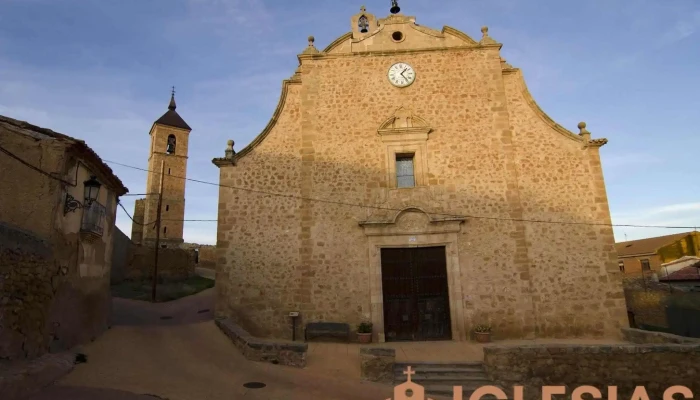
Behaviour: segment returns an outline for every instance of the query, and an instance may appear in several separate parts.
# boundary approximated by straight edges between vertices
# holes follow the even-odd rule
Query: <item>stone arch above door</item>
[[[359,223],[364,229],[367,236],[390,236],[416,234],[429,234],[456,233],[460,232],[462,223],[466,221],[466,217],[462,216],[443,214],[431,214],[422,208],[414,206],[409,206],[397,211],[391,215],[364,221]]]

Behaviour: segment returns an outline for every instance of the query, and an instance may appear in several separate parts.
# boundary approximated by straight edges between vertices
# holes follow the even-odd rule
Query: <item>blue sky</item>
[[[218,170],[210,160],[223,155],[227,139],[233,139],[240,150],[265,127],[279,99],[282,80],[292,75],[298,63],[296,55],[306,47],[308,35],[314,35],[320,49],[350,30],[350,18],[363,4],[379,18],[388,15],[390,0],[118,0],[0,0],[0,113],[83,139],[103,158],[146,168],[151,123],[166,111],[171,86],[176,85],[178,110],[191,127],[188,177],[218,183]],[[416,16],[418,23],[437,29],[448,24],[479,40],[481,26],[488,25],[490,36],[504,44],[501,55],[521,70],[536,101],[555,121],[575,132],[578,121],[586,121],[594,138],[605,137],[610,141],[601,151],[613,223],[624,224],[700,226],[700,184],[697,159],[700,146],[700,3],[696,0],[589,0],[585,1],[503,0],[475,1],[455,0],[399,0],[404,14]],[[216,219],[218,188],[188,181],[186,219]],[[185,224],[185,240],[215,244],[216,222],[190,222]],[[112,165],[132,193],[144,193],[146,177],[144,172]],[[673,229],[615,228],[617,241],[684,231]],[[130,235],[130,219],[119,211],[117,225]],[[126,196],[122,203],[132,212],[134,198]]]

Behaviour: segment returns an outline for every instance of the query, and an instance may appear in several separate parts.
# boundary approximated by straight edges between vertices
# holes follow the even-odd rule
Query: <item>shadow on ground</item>
[[[113,298],[111,326],[164,326],[197,323],[212,320],[214,305],[214,289],[211,288],[190,296],[167,302],[159,303],[152,303],[147,301],[118,298]]]

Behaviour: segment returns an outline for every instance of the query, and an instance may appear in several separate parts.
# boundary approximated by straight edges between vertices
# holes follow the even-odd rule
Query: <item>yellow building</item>
[[[700,235],[697,231],[693,231],[623,242],[616,243],[616,249],[618,256],[619,269],[628,275],[639,276],[648,271],[659,272],[663,264],[672,262],[686,256],[700,256]]]
[[[254,335],[285,338],[291,335],[290,311],[300,311],[301,325],[313,321],[357,323],[363,320],[373,321],[374,340],[467,340],[475,324],[491,323],[496,338],[595,336],[616,337],[627,322],[611,227],[592,225],[611,223],[599,152],[606,139],[593,139],[582,122],[578,135],[555,123],[539,108],[527,90],[521,71],[508,64],[500,55],[501,44],[489,36],[487,27],[478,41],[449,26],[438,31],[416,23],[416,18],[399,14],[380,19],[363,8],[350,18],[351,30],[319,51],[313,36],[299,57],[298,70],[282,84],[281,99],[268,126],[247,146],[236,153],[231,140],[223,158],[212,160],[220,169],[220,184],[249,190],[220,189],[218,218],[217,315],[231,317]]]

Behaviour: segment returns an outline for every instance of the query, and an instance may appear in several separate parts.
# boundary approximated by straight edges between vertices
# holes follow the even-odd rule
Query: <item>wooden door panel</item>
[[[384,305],[384,314],[385,336],[387,341],[411,340],[438,340],[451,338],[445,247],[419,247],[415,248],[381,248],[381,262]]]

